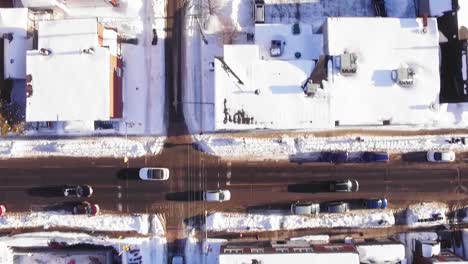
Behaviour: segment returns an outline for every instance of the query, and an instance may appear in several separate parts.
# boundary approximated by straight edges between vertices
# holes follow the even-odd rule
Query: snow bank
[[[140,157],[146,155],[156,155],[162,150],[164,137],[148,138],[130,138],[126,139],[122,137],[106,137],[104,138],[91,138],[69,139],[44,140],[40,139],[35,140],[15,139],[9,139],[0,141],[0,158],[22,158],[39,157],[62,156],[85,157],[123,157],[127,155],[130,157]]]
[[[438,202],[431,202],[427,203],[422,203],[411,205],[407,210],[407,218],[406,220],[408,225],[413,226],[425,226],[438,225],[445,224],[447,220],[446,218],[446,214],[448,210],[448,206],[446,204]]]
[[[120,231],[118,232],[133,231],[142,234],[148,234],[150,229],[153,230],[153,234],[163,235],[165,232],[162,224],[154,219],[150,222],[150,216],[146,214],[126,216],[127,215],[111,215],[103,214],[95,216],[77,215],[69,215],[58,213],[44,213],[36,213],[20,214],[12,213],[0,218],[0,230],[5,229],[16,229],[42,227],[45,229],[54,228],[73,228],[91,231]],[[156,226],[151,226],[152,224]]]
[[[402,153],[414,151],[422,151],[446,149],[450,149],[454,151],[468,151],[468,145],[454,144],[449,144],[444,140],[454,137],[464,137],[468,135],[423,136],[393,137],[360,136],[364,141],[357,141],[356,137],[360,135],[341,137],[325,137],[303,136],[291,137],[284,135],[278,138],[247,138],[218,135],[203,135],[199,136],[194,136],[199,147],[205,152],[225,158],[236,159],[289,159],[293,156],[298,159],[306,159],[310,158],[310,154],[316,152],[334,150],[339,150],[351,152],[372,151],[387,151],[391,153]]]
[[[290,230],[306,228],[312,228],[359,227],[363,228],[368,227],[384,227],[393,225],[395,221],[393,213],[389,211],[382,211],[367,210],[363,211],[356,211],[344,214],[320,214],[317,216],[279,215],[248,214],[238,213],[214,213],[208,216],[206,221],[205,230],[210,231],[241,232],[269,231],[284,230]],[[386,224],[379,225],[380,220],[386,221]]]

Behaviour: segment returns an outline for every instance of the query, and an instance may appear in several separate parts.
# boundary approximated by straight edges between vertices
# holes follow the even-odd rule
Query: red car
[[[0,216],[3,216],[6,212],[6,206],[4,205],[0,205]]]
[[[95,204],[92,204],[88,202],[83,202],[75,205],[72,209],[72,213],[75,215],[79,215],[84,214],[94,216],[100,213],[100,209],[99,205]]]

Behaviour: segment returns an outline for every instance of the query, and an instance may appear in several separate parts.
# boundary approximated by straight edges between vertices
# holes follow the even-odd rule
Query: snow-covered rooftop
[[[331,105],[334,120],[338,120],[341,125],[382,125],[383,120],[390,120],[391,124],[422,124],[429,123],[437,114],[429,108],[432,103],[438,104],[438,98],[440,89],[439,70],[439,50],[438,41],[439,35],[436,19],[430,18],[428,22],[427,32],[424,33],[422,19],[370,18],[343,18],[328,18],[324,30],[325,52],[329,55],[334,56],[333,65],[329,65],[328,72],[328,86],[332,96]],[[346,52],[357,54],[357,73],[349,75],[340,74],[338,56]],[[393,71],[401,67],[409,67],[414,73],[414,84],[409,87],[400,86],[392,78]]]
[[[11,33],[19,34],[25,38],[28,27],[28,8],[0,8],[0,34]]]
[[[110,102],[110,91],[111,55],[109,49],[100,47],[98,41],[98,31],[97,19],[82,19],[43,21],[39,22],[38,39],[38,50],[27,51],[27,74],[32,76],[32,95],[27,98],[26,121],[63,121],[86,120],[109,120],[111,115]],[[51,50],[51,54],[47,56],[41,55],[39,51],[42,48]],[[82,49],[94,48],[94,54],[83,53]]]
[[[259,24],[255,25],[255,44],[259,46],[260,55],[261,59],[266,59],[295,60],[295,53],[300,51],[301,59],[307,60],[318,59],[322,53],[323,39],[323,34],[312,34],[312,25],[299,22],[298,27],[301,33],[297,34],[293,34],[293,24]],[[272,40],[281,40],[285,42],[284,52],[280,57],[271,58],[269,51]]]
[[[405,259],[405,248],[403,244],[399,243],[392,244],[383,244],[361,245],[357,245],[356,248],[359,253],[360,263],[398,263]]]
[[[258,263],[278,264],[291,263],[317,263],[340,264],[359,264],[359,258],[358,254],[349,252],[341,252],[339,253],[306,253],[284,254],[221,254],[219,257],[219,264],[234,264],[253,263],[252,260],[258,260]]]

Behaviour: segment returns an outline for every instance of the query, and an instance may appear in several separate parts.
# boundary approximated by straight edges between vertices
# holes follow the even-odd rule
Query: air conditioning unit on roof
[[[405,87],[409,87],[413,85],[414,83],[414,77],[415,73],[413,69],[409,67],[405,66],[402,66],[397,69],[392,71],[392,79],[399,85]]]
[[[349,53],[345,51],[341,56],[340,54],[340,72],[343,74],[355,74],[357,71],[357,55],[354,53]]]

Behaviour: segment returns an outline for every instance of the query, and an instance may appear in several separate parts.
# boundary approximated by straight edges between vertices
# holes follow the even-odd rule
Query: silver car
[[[349,204],[345,202],[331,202],[326,204],[327,212],[330,213],[344,213],[349,211]]]
[[[292,214],[301,215],[305,215],[316,214],[320,213],[320,204],[316,203],[304,202],[296,202],[291,205],[291,212]]]
[[[210,202],[220,202],[229,201],[231,197],[231,194],[229,190],[208,190],[203,193],[203,197],[205,201]]]
[[[165,168],[141,168],[139,171],[139,175],[140,179],[145,180],[168,180],[169,178],[169,169]]]

